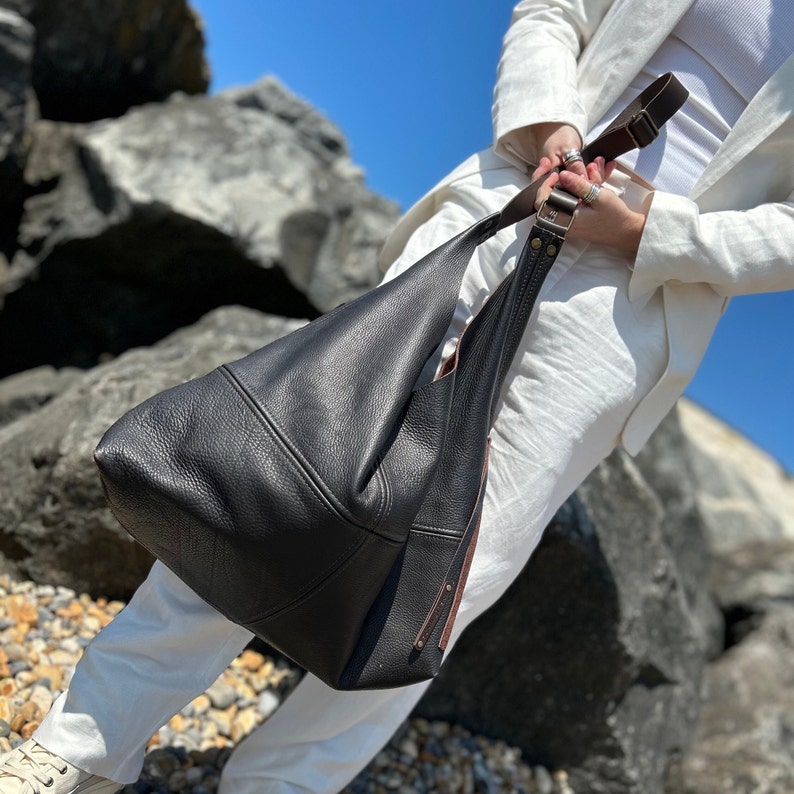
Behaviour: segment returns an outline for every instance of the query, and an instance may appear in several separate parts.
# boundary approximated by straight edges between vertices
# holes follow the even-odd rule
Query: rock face
[[[705,655],[703,634],[687,598],[681,569],[664,536],[665,513],[651,487],[626,455],[618,452],[599,467],[559,512],[526,569],[495,608],[467,630],[416,712],[424,717],[455,719],[471,730],[499,736],[522,747],[530,761],[567,770],[574,790],[608,794],[650,794],[661,792],[670,763],[685,754],[696,724],[700,681]]]
[[[683,399],[680,406],[681,422],[688,441],[688,451],[698,490],[698,504],[708,536],[709,545],[717,554],[762,538],[772,540],[780,538],[794,539],[794,482],[775,459],[748,442],[736,431],[692,402]]]
[[[691,460],[698,506],[710,551],[709,586],[726,618],[726,651],[706,669],[701,717],[692,750],[670,778],[668,794],[716,794],[720,792],[787,794],[794,790],[794,726],[791,716],[794,712],[794,588],[794,484],[773,459],[741,437],[736,431],[688,401],[681,401],[680,414],[686,442],[681,449]]]
[[[0,251],[9,259],[13,251],[13,230],[28,192],[23,177],[34,122],[40,117],[71,121],[87,121],[122,115],[129,108],[146,102],[163,100],[175,92],[193,94],[206,92],[210,75],[203,52],[204,43],[200,20],[185,0],[67,0],[1,0],[0,5],[0,159]],[[4,278],[0,271],[0,288]]]
[[[0,427],[24,415],[32,412],[44,405],[71,385],[82,374],[79,370],[72,368],[55,369],[51,367],[44,366],[0,380]]]
[[[794,619],[794,608],[790,607],[767,613],[754,632],[728,651],[708,669],[705,680],[704,703],[694,746],[690,755],[672,777],[669,790],[672,794],[721,794],[725,792],[777,794],[788,794],[794,790]]]
[[[222,363],[239,357],[302,324],[298,321],[273,318],[243,308],[226,308],[210,314],[194,327],[177,332],[150,349],[133,350],[84,374],[65,373],[71,382],[64,388],[53,385],[53,373],[47,370],[6,381],[4,401],[0,390],[0,405],[13,406],[9,393],[23,396],[18,402],[30,402],[43,392],[57,393],[41,407],[27,412],[0,429],[0,552],[18,575],[34,580],[127,599],[145,576],[152,558],[122,531],[106,506],[91,452],[106,428],[126,410],[156,392],[202,374]]]
[[[204,40],[200,19],[184,0],[31,0],[26,10],[36,30],[37,41],[33,75],[33,84],[45,118],[70,121],[88,121],[121,115],[130,107],[152,101],[163,100],[176,91],[192,94],[205,93],[209,80],[209,71],[204,55]]]
[[[703,584],[708,580],[711,563],[708,538],[703,523],[700,486],[689,451],[691,438],[684,428],[682,412],[678,407],[661,424],[635,459],[635,464],[663,507],[661,531],[672,556],[693,618],[696,622],[708,659],[719,657],[724,646],[724,619],[713,592]]]
[[[0,372],[8,373],[43,364],[88,366],[105,353],[115,354],[135,345],[152,343],[174,329],[189,324],[217,305],[240,304],[291,316],[310,317],[350,299],[377,282],[377,251],[397,216],[396,208],[363,187],[361,172],[350,163],[343,135],[304,103],[288,94],[275,80],[268,79],[247,90],[237,90],[211,98],[180,99],[135,109],[119,119],[80,126],[42,123],[36,127],[27,176],[30,184],[46,188],[27,200],[19,232],[19,247],[7,277],[13,289],[0,316],[0,335],[21,334],[27,344],[0,350]]]

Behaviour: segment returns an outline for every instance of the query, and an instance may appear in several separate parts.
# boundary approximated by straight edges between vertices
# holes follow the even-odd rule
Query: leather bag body
[[[556,189],[532,228],[516,264],[465,329],[455,350],[433,381],[416,388],[421,372],[447,335],[465,271],[477,246],[500,230],[532,215],[540,180],[521,191],[502,211],[484,219],[434,250],[396,278],[244,358],[152,397],[123,416],[103,436],[94,454],[110,506],[124,528],[220,613],[256,634],[335,689],[399,687],[433,677],[440,668],[474,549],[487,476],[488,438],[499,393],[544,279],[559,253],[567,228],[557,216],[572,219],[578,199]],[[643,95],[637,108],[630,108],[583,154],[588,162],[603,153],[608,160],[638,144],[637,135],[648,126]],[[676,90],[672,110],[664,104],[667,118],[687,95]],[[658,87],[648,94],[653,102],[662,94]]]
[[[455,353],[436,380],[414,388],[426,361],[438,350],[452,319],[463,274],[476,246],[495,231],[502,217],[498,214],[477,223],[391,281],[240,360],[157,395],[128,412],[107,432],[94,453],[110,505],[123,526],[199,595],[233,621],[244,626],[336,689],[402,686],[434,676],[438,669],[473,547],[485,485],[489,433],[495,401],[540,286],[563,241],[552,232],[535,228],[512,272],[466,329]]]

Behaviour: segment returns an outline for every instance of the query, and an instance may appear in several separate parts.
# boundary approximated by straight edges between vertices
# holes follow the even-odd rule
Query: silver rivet
[[[551,257],[556,255],[557,251],[557,247],[553,244],[548,246],[546,251],[547,255]]]
[[[451,584],[447,584],[446,587],[446,591],[448,592],[452,590],[452,586]]]
[[[541,246],[542,244],[540,239],[538,238],[533,238],[530,244],[531,246],[534,250],[538,250]]]
[[[424,646],[424,642],[420,640],[417,644],[418,649],[419,648],[421,648]]]

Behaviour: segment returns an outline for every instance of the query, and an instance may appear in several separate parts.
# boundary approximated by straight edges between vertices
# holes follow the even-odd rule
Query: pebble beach
[[[66,689],[75,666],[88,642],[125,606],[122,602],[93,599],[63,587],[13,581],[0,575],[0,754],[8,752],[33,734],[56,697]],[[220,774],[234,747],[274,712],[300,679],[300,672],[283,659],[273,659],[253,649],[246,649],[205,693],[199,695],[150,739],[140,780],[123,788],[124,794],[215,794]],[[405,722],[391,741],[345,790],[346,794],[415,794],[457,792],[464,794],[575,794],[564,772],[526,765],[519,750],[499,741],[475,735],[453,724],[415,719]]]

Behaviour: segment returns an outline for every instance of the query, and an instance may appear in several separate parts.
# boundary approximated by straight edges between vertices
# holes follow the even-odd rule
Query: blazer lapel
[[[616,0],[599,26],[598,30],[583,52],[579,64],[579,88],[591,124],[602,117],[612,106],[672,30],[694,0],[667,0],[663,3],[650,3],[644,0]]]
[[[690,197],[695,199],[704,193],[740,162],[764,140],[775,132],[794,113],[794,55],[792,55],[768,81],[751,101],[720,147],[715,156],[694,187]]]

